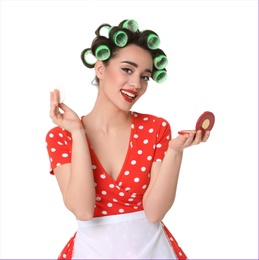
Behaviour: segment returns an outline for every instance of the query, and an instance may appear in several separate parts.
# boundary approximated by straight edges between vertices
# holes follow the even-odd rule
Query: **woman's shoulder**
[[[133,111],[132,113],[133,117],[139,121],[140,123],[141,121],[143,122],[155,124],[169,125],[168,120],[163,117],[151,114],[143,113],[141,113]]]
[[[164,140],[167,142],[171,137],[171,127],[168,121],[164,118],[156,115],[143,113],[133,112],[133,117],[134,115],[133,122],[133,128],[138,129],[138,134],[142,133],[143,135],[147,134],[150,135],[155,136],[156,140],[159,140],[159,143],[163,142],[160,140]],[[144,128],[145,129],[147,130],[145,132]]]
[[[48,131],[46,135],[46,139],[47,141],[51,139],[53,140],[54,139],[67,139],[71,141],[72,140],[71,135],[72,134],[68,131],[58,126],[56,126],[52,128],[48,130]]]

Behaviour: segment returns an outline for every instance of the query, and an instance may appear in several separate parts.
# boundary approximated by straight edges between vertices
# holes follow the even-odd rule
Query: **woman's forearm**
[[[77,219],[82,220],[90,220],[93,216],[95,204],[95,190],[93,173],[89,150],[85,134],[84,129],[82,129],[72,134],[72,140],[73,138],[72,147],[71,170],[69,180],[66,189],[64,199],[65,203],[69,210],[73,212]]]
[[[182,160],[183,152],[176,152],[169,148],[166,153],[166,154],[151,188],[145,199],[144,204],[144,208],[147,216],[150,221],[155,222],[162,220],[164,216],[171,207],[175,199],[176,192],[179,174]]]

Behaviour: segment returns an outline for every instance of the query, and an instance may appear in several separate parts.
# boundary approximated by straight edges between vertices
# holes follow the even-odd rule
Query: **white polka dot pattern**
[[[127,154],[123,166],[116,181],[110,177],[102,166],[91,147],[90,151],[92,162],[92,167],[95,179],[96,199],[95,217],[99,216],[133,212],[143,210],[142,201],[143,196],[148,186],[150,179],[150,170],[153,162],[162,161],[164,154],[168,147],[169,138],[171,134],[170,126],[166,120],[150,115],[132,112],[131,134]],[[63,164],[71,162],[71,151],[72,143],[71,134],[67,131],[59,127],[54,127],[47,135],[46,139],[50,160],[51,169],[50,171],[53,175],[53,169]],[[115,203],[111,203],[112,198],[118,200]],[[122,205],[128,205],[122,211]]]
[[[150,171],[153,162],[161,162],[168,147],[168,143],[171,138],[171,131],[170,126],[167,121],[161,118],[150,115],[132,112],[131,134],[127,154],[122,168],[116,180],[111,178],[102,166],[91,147],[90,151],[95,182],[96,196],[96,204],[94,217],[128,213],[143,210],[142,200],[145,192],[148,187],[150,179]],[[71,162],[71,151],[72,143],[71,134],[67,131],[59,127],[55,127],[49,131],[46,137],[47,147],[50,160],[50,173],[53,174],[53,169],[63,164]],[[172,235],[167,230],[168,237],[172,239]]]

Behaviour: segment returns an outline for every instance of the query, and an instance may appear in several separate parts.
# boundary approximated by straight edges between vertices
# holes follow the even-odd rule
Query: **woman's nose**
[[[140,77],[134,76],[136,77],[132,77],[130,81],[130,86],[134,88],[135,89],[141,89],[141,82]]]

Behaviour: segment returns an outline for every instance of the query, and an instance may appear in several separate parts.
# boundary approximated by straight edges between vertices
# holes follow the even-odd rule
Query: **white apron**
[[[177,259],[172,247],[169,242],[162,225],[160,222],[154,223],[149,222],[146,217],[144,211],[140,211],[135,213],[129,213],[118,215],[99,217],[94,218],[89,221],[78,221],[78,230],[75,240],[72,259],[126,259],[141,259],[145,258],[152,259]]]

